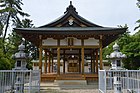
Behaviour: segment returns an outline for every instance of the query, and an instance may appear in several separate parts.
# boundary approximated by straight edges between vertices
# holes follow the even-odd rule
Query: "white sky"
[[[123,26],[126,24],[128,24],[129,30],[133,33],[135,33],[134,29],[136,25],[136,20],[140,19],[140,11],[136,5],[137,0],[71,0],[79,15],[92,22],[99,25],[107,27],[117,27],[117,25],[121,25]],[[63,15],[66,10],[67,7],[69,6],[70,0],[23,0],[24,5],[22,7],[24,12],[26,12],[31,15],[30,18],[32,21],[33,19],[33,23],[36,27],[44,25],[54,20]]]

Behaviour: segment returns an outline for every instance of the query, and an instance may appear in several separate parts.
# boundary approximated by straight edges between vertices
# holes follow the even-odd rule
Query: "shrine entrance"
[[[70,72],[79,72],[79,68],[81,67],[79,63],[79,58],[73,55],[69,57],[68,56],[68,61],[67,68],[68,66],[67,71]]]

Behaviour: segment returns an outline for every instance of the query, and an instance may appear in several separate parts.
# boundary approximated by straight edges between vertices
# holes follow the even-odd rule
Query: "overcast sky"
[[[140,19],[140,11],[137,7],[136,4],[137,0],[27,0],[23,0],[24,5],[22,7],[24,12],[26,12],[31,15],[30,18],[33,22],[36,27],[47,24],[48,23],[54,20],[63,15],[70,3],[70,1],[72,1],[73,5],[76,9],[79,15],[92,22],[99,25],[107,27],[117,27],[117,25],[121,25],[123,26],[128,23],[129,31],[130,29],[132,33],[135,33],[134,30],[133,30],[136,25],[136,20]]]

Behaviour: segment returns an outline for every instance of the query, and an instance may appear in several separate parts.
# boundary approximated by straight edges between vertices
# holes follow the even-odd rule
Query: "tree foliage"
[[[17,49],[13,49],[16,50],[19,48],[17,46],[22,42],[24,42],[25,48],[25,53],[32,55],[33,55],[33,54],[35,50],[34,48],[35,46],[31,44],[31,43],[27,41],[17,34],[15,33],[17,32],[13,31],[12,36],[8,36],[11,38],[8,38],[8,41],[15,44],[12,45],[17,47],[15,48]],[[17,20],[15,23],[15,27],[22,28],[32,28],[35,26],[32,24],[32,20],[28,19],[25,18],[25,19],[20,22],[21,21],[18,22]],[[31,59],[28,59],[27,62],[27,67],[28,69],[32,69],[32,66]],[[16,40],[17,41],[12,41],[12,40]],[[19,23],[16,23],[17,22]]]
[[[138,24],[135,28],[135,30],[139,29],[140,27],[140,19],[139,19],[135,22]],[[136,0],[139,2],[136,3],[139,9],[140,9],[140,0]]]
[[[34,25],[30,23],[32,22],[32,21],[28,19],[21,20],[19,17],[19,15],[24,17],[25,16],[29,16],[28,14],[22,11],[21,5],[23,5],[22,0],[0,0],[0,8],[1,6],[0,11],[0,34],[2,37],[1,39],[0,37],[1,42],[0,43],[1,47],[0,48],[0,69],[10,69],[14,67],[14,65],[15,61],[11,58],[12,55],[17,52],[18,48],[18,46],[22,41],[22,37],[18,35],[12,30],[12,33],[8,35],[7,39],[6,37],[7,31],[9,30],[9,26],[11,29],[13,26],[16,27],[21,27],[19,28],[25,27],[23,28],[27,27],[31,27]]]
[[[2,39],[0,37],[0,70],[5,70],[13,68],[12,67],[11,61],[12,63],[12,61],[9,56],[3,53],[2,46],[3,48],[2,43]]]
[[[124,67],[128,69],[140,69],[140,29],[139,31],[140,25],[140,19],[135,22],[139,25],[137,26],[136,26],[134,30],[138,30],[138,32],[133,35],[130,35],[128,31],[121,36],[116,41],[114,41],[118,43],[120,47],[120,51],[125,54],[126,54],[127,58],[125,59],[123,63],[124,63]],[[114,43],[115,42],[111,43],[108,47],[103,49],[103,57],[104,59],[106,58],[104,57],[112,52],[112,46]],[[140,10],[140,0],[136,0],[138,1],[137,4],[137,5]],[[121,25],[120,27],[122,27]]]
[[[14,21],[14,24],[17,20],[20,25],[20,17],[19,19],[18,15],[25,17],[23,16],[30,16],[28,14],[23,12],[21,6],[22,4],[23,6],[22,0],[1,0],[0,3],[0,8],[1,6],[0,11],[0,30],[1,36],[3,33],[3,40],[2,40],[4,44],[7,33],[8,29]],[[6,53],[5,48],[5,46],[3,46],[3,52]]]
[[[26,47],[25,46],[25,51],[27,54],[31,54],[33,55],[35,51],[34,47],[36,47],[29,42],[24,39],[14,31],[12,31],[12,33],[8,35],[8,39],[7,37],[6,43],[5,41],[3,45],[2,39],[0,39],[1,40],[0,45],[0,67],[1,71],[3,69],[10,69],[14,67],[15,62],[16,61],[12,59],[11,56],[17,52],[18,52],[18,46],[22,43],[20,42],[24,42]],[[29,28],[33,27],[32,21],[29,19],[25,19],[23,20],[19,23],[14,23],[15,25],[15,27],[26,28],[31,27]],[[28,59],[27,62],[27,67],[28,69],[32,69],[32,66],[31,59]],[[4,44],[6,53],[3,53],[2,51],[2,47]],[[17,20],[16,22],[18,22]],[[4,66],[5,65],[7,66]]]
[[[129,37],[125,37],[126,39],[126,40],[130,41],[125,44],[123,44],[123,46],[121,50],[121,51],[127,55],[127,58],[125,62],[124,63],[126,68],[129,69],[139,69],[140,65],[140,37],[138,37],[138,33],[135,34],[131,36],[129,34]],[[119,43],[120,45],[122,44],[120,43]]]
[[[128,34],[130,33],[125,33],[119,38],[115,41],[116,43],[117,42],[120,47],[120,51],[125,54],[126,54],[127,58],[125,59],[123,63],[125,68],[130,69],[139,69],[140,67],[140,31],[136,33],[133,35]],[[112,48],[112,47],[114,43],[114,42],[112,43],[111,43],[108,47],[103,49],[104,53],[103,51],[103,56],[105,60],[105,56],[109,54],[113,51]]]

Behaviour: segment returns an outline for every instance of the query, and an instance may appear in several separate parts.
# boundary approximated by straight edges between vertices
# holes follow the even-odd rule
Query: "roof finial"
[[[70,5],[67,7],[66,12],[63,13],[70,12],[76,12],[77,14],[76,9],[72,4],[72,1],[70,1]]]
[[[70,1],[70,5],[72,5],[72,1]]]

